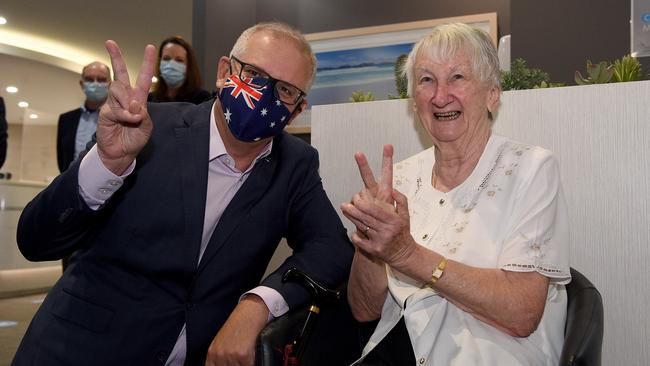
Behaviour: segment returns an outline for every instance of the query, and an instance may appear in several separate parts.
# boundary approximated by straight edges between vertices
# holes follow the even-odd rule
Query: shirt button
[[[101,194],[106,195],[110,193],[110,190],[106,188],[101,188],[98,190]]]
[[[419,359],[419,363],[422,364],[426,363],[425,362],[425,358],[423,357]]]
[[[229,165],[231,162],[231,160],[230,159],[226,157],[225,159],[224,157],[224,163]]]
[[[108,181],[108,183],[109,185],[114,187],[118,185],[120,183],[116,180],[111,179],[111,180]]]
[[[428,238],[428,234],[424,234],[422,237],[423,240],[426,240]]]

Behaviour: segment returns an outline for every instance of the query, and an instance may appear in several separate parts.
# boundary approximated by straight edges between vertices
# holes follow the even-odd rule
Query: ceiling
[[[70,0],[3,0],[0,4],[0,16],[7,18],[7,23],[0,26],[0,95],[5,99],[8,123],[55,123],[59,114],[80,106],[84,98],[78,83],[80,73],[83,66],[95,60],[111,64],[103,44],[108,38],[117,41],[121,48],[133,81],[141,64],[143,49],[148,44],[158,45],[163,39],[171,35],[179,35],[192,40],[192,0],[118,0],[106,1]],[[6,88],[11,85],[20,89],[14,94],[7,93]],[[20,101],[28,101],[29,108],[21,108],[16,104]],[[37,119],[28,118],[30,114],[39,114]]]

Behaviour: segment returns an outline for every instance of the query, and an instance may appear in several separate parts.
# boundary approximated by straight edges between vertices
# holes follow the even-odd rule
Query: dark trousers
[[[396,366],[415,365],[416,362],[415,357],[405,323],[403,317],[395,326],[377,345],[364,359],[359,366]]]

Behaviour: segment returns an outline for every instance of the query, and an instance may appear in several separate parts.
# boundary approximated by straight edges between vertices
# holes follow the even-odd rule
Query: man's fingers
[[[367,160],[366,156],[361,152],[357,152],[354,156],[357,163],[360,174],[366,188],[370,190],[375,190],[377,186],[376,180],[370,167]]]
[[[105,46],[108,52],[111,59],[112,69],[113,67],[114,80],[122,82],[125,85],[130,86],[130,82],[127,68],[125,63],[120,49],[118,45],[115,41],[111,40],[106,40]]]
[[[152,83],[152,78],[154,71],[156,59],[156,48],[152,45],[147,45],[145,48],[143,59],[135,86],[135,97],[136,101],[143,103],[147,100],[148,93]]]

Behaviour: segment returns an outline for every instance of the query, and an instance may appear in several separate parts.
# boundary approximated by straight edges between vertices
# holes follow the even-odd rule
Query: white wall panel
[[[571,265],[587,276],[602,292],[605,308],[605,337],[603,349],[603,365],[645,365],[650,357],[650,317],[647,310],[650,299],[650,222],[650,81],[643,82],[505,92],[494,128],[495,132],[524,142],[536,144],[554,151],[559,160],[572,230],[571,243]],[[325,188],[336,208],[362,187],[353,157],[354,151],[364,151],[377,172],[381,159],[381,148],[384,143],[394,143],[396,162],[427,147],[431,144],[413,119],[408,100],[315,106],[312,112],[312,144],[320,151],[321,171]],[[343,218],[350,230],[353,226]]]

